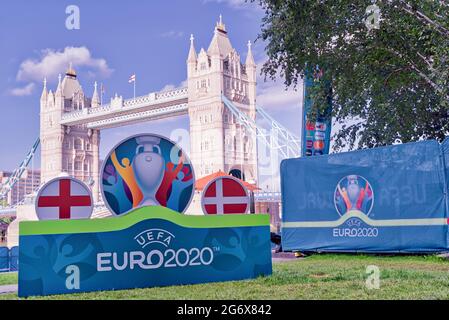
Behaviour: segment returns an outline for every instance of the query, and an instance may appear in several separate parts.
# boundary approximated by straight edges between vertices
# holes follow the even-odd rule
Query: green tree
[[[377,24],[372,2],[356,0],[258,0],[265,12],[260,38],[267,42],[266,50],[268,58],[262,70],[266,77],[275,77],[279,74],[284,77],[286,85],[295,87],[308,66],[319,66],[324,70],[323,81],[331,81],[334,107],[333,116],[342,128],[332,136],[336,143],[334,149],[338,151],[343,147],[362,148],[391,144],[399,139],[404,142],[435,138],[441,141],[449,131],[449,0],[443,0],[385,0],[374,3],[380,10],[380,19]],[[312,92],[314,114],[322,110],[327,95],[317,89]]]

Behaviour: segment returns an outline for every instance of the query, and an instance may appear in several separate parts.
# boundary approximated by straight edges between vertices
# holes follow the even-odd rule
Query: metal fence
[[[6,247],[0,247],[0,272],[3,272],[18,271],[18,257],[19,251],[17,246],[15,246],[10,249]]]

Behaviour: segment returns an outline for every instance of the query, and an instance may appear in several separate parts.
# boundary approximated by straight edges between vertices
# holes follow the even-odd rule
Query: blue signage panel
[[[283,210],[282,241],[284,250],[320,251],[415,252],[443,251],[448,249],[448,214],[446,209],[444,168],[442,161],[440,145],[435,141],[420,142],[316,157],[284,160],[281,165],[281,181]]]
[[[270,275],[272,271],[269,226],[269,215],[241,215],[191,216],[183,215],[163,207],[143,207],[120,217],[100,219],[63,221],[37,221],[20,223],[19,296],[42,295],[174,285],[180,285],[252,278],[263,275]]]

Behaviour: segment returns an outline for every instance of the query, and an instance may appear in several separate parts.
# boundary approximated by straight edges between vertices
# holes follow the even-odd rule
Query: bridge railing
[[[155,95],[155,99],[158,100],[175,98],[187,95],[188,91],[187,87],[182,87],[184,88],[178,88],[173,90],[169,90],[156,93]]]
[[[255,191],[254,196],[255,201],[270,201],[277,202],[281,201],[281,193],[279,192],[256,192]]]

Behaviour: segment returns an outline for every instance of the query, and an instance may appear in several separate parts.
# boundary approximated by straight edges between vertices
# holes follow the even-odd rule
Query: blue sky
[[[48,87],[54,91],[57,83],[57,74],[65,72],[67,62],[72,59],[85,93],[92,96],[94,80],[104,84],[106,90],[103,100],[108,103],[115,92],[129,99],[133,94],[133,87],[127,81],[132,72],[137,74],[137,96],[160,90],[167,86],[179,86],[186,78],[186,60],[188,52],[190,34],[194,33],[196,49],[207,48],[212,37],[215,24],[221,13],[233,45],[245,60],[248,40],[254,41],[259,33],[263,11],[254,4],[248,4],[241,0],[206,0],[108,1],[104,0],[88,1],[70,1],[52,0],[29,1],[17,0],[4,2],[0,6],[0,111],[0,170],[10,170],[16,168],[39,134],[39,101],[44,76],[48,77]],[[302,93],[291,90],[285,92],[282,80],[264,83],[262,75],[258,82],[258,103],[274,117],[299,136],[300,120],[300,100]],[[176,128],[188,128],[187,116],[168,120],[163,120],[102,131],[101,152],[103,156],[113,145],[126,136],[140,132],[152,132],[168,135]],[[77,5],[80,9],[80,30],[68,30],[65,26],[67,16],[65,12],[67,5]],[[258,65],[265,61],[264,44],[259,41],[252,47]]]

